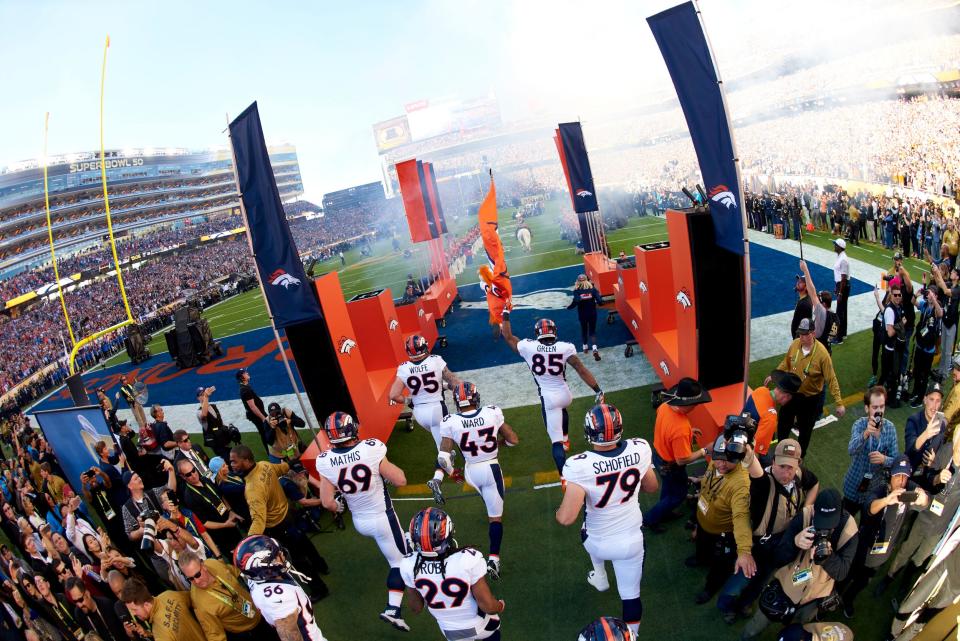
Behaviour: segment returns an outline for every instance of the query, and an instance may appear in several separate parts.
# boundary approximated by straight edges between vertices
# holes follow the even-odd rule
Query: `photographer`
[[[119,400],[122,396],[129,406],[140,429],[143,430],[147,425],[146,417],[142,406],[138,399],[138,392],[134,384],[130,383],[125,375],[121,375],[119,379],[121,385],[120,389],[115,395],[115,400]]]
[[[207,478],[199,474],[199,470],[187,459],[180,459],[177,463],[178,472],[184,481],[182,485],[183,503],[202,522],[203,526],[222,551],[227,552],[233,550],[242,538],[238,525],[243,522],[242,518],[232,510],[230,504],[222,495],[216,485]]]
[[[887,391],[882,387],[876,386],[869,389],[864,396],[864,404],[865,416],[858,419],[853,423],[848,447],[851,463],[844,478],[843,487],[843,507],[849,514],[857,515],[873,484],[882,482],[880,476],[893,462],[899,454],[898,435],[893,423],[884,418],[886,406]]]
[[[843,510],[840,494],[834,488],[819,492],[813,506],[806,506],[790,523],[783,533],[781,542],[774,552],[773,559],[777,569],[773,579],[761,592],[759,609],[743,629],[742,639],[754,639],[773,621],[788,623],[795,618],[801,623],[807,623],[817,616],[822,604],[826,610],[830,603],[823,603],[833,593],[835,582],[844,580],[849,572],[857,550],[858,540],[858,528],[855,519]]]
[[[188,508],[181,508],[177,494],[168,490],[163,496],[161,503],[163,510],[162,516],[183,530],[187,532],[205,545],[208,552],[205,556],[221,557],[221,551],[200,521]],[[162,533],[158,527],[158,536]]]
[[[267,428],[268,457],[270,462],[275,463],[295,458],[299,456],[303,448],[296,428],[302,428],[306,426],[305,421],[288,408],[283,408],[275,402],[268,405]]]
[[[751,447],[756,425],[749,417],[728,416],[722,434],[715,440],[711,455],[711,460],[701,481],[696,513],[697,525],[695,537],[696,553],[686,561],[687,567],[708,566],[705,588],[694,597],[697,604],[706,603],[732,575],[742,575],[747,581],[756,573],[756,565],[752,555],[752,528],[750,520],[750,476],[746,468],[751,468],[756,473],[762,471]],[[730,606],[724,599],[717,604],[727,620]]]
[[[229,458],[231,443],[240,443],[240,434],[236,427],[224,424],[221,414],[217,406],[209,401],[211,395],[217,390],[212,386],[207,388],[197,387],[196,395],[200,405],[198,411],[198,420],[202,429],[204,445],[211,448],[217,456],[225,459]]]
[[[908,516],[908,508],[917,511],[926,509],[930,500],[925,492],[910,480],[913,470],[907,455],[900,455],[891,466],[889,483],[873,487],[863,506],[857,551],[852,569],[847,577],[838,587],[837,591],[843,597],[844,615],[848,618],[854,617],[854,602],[857,595],[864,589],[879,567],[889,559],[899,542],[899,536]]]
[[[754,526],[752,553],[757,565],[757,572],[751,580],[739,574],[730,578],[724,586],[718,599],[718,606],[723,613],[725,622],[732,623],[738,612],[742,614],[757,597],[776,567],[773,561],[773,555],[788,524],[804,506],[812,505],[819,490],[819,481],[814,473],[802,467],[802,451],[798,442],[793,439],[785,439],[777,444],[773,454],[771,465],[762,470],[752,465],[750,469],[750,504],[751,522]]]
[[[882,342],[880,372],[880,384],[886,388],[891,408],[899,407],[901,361],[905,350],[906,340],[906,323],[903,304],[905,291],[898,278],[891,281],[888,296],[882,314],[882,328],[881,332]]]
[[[957,326],[960,315],[960,273],[957,268],[950,268],[949,273],[949,283],[945,282],[942,269],[933,264],[931,271],[932,278],[931,289],[934,284],[939,291],[938,297],[941,305],[945,310],[942,319],[942,329],[940,339],[940,348],[941,358],[939,368],[942,380],[946,380],[949,372],[950,362],[950,357],[954,352],[954,346],[957,335]]]
[[[134,542],[140,541],[147,532],[152,538],[156,533],[155,526],[146,531],[146,519],[142,518],[144,512],[158,513],[162,511],[161,501],[166,490],[176,491],[177,487],[175,469],[170,461],[164,459],[161,464],[162,469],[168,474],[167,486],[145,490],[143,481],[137,473],[124,472],[124,477],[131,498],[123,504],[122,511],[124,527],[129,539]]]
[[[917,306],[920,313],[917,323],[914,345],[912,373],[914,383],[913,389],[909,403],[912,408],[917,408],[922,405],[937,347],[939,345],[944,311],[940,304],[934,291],[925,287],[917,294],[914,302]]]

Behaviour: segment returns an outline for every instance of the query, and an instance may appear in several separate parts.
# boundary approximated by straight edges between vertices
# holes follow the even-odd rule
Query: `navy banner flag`
[[[321,318],[322,314],[317,297],[306,275],[286,219],[263,134],[256,101],[229,124],[241,198],[247,218],[247,228],[252,243],[255,259],[276,327],[281,328]]]
[[[435,207],[434,211],[437,217],[440,227],[441,233],[447,233],[448,231],[438,189],[435,170],[432,163],[425,163],[426,170],[429,175],[429,183],[431,198],[433,198]]]
[[[568,182],[575,211],[579,213],[598,211],[596,192],[580,122],[559,123],[559,133],[565,167],[568,173]]]
[[[729,122],[713,58],[694,3],[686,2],[648,18],[647,20],[662,54],[676,90],[691,136],[706,187],[718,245],[739,255],[744,255],[743,196],[739,180]]]

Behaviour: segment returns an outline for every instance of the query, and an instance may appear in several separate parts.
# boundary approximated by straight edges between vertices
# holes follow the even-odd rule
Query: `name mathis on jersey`
[[[333,466],[341,466],[361,461],[361,453],[355,450],[350,450],[352,451],[342,454],[333,454],[330,458],[330,464]]]
[[[638,465],[642,462],[643,458],[640,453],[636,452],[613,458],[593,462],[592,466],[595,474],[602,474],[621,470]]]

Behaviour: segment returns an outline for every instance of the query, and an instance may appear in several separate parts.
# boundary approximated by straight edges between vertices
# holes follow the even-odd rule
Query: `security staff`
[[[126,580],[120,593],[120,600],[126,604],[132,614],[148,624],[154,641],[205,641],[207,638],[191,610],[191,599],[187,592],[168,590],[153,598],[145,584],[134,578]]]
[[[275,629],[266,622],[254,604],[247,587],[240,582],[238,568],[214,559],[201,560],[194,554],[188,551],[179,555],[178,564],[183,574],[191,583],[190,598],[194,611],[206,634],[209,641],[275,641],[279,639]]]
[[[295,565],[300,564],[300,571],[314,579],[309,585],[315,598],[321,598],[328,593],[327,587],[318,574],[328,574],[327,562],[319,554],[308,536],[299,528],[293,526],[294,519],[289,510],[289,503],[279,481],[292,467],[287,461],[275,464],[264,461],[254,462],[253,452],[246,445],[237,445],[230,451],[230,465],[237,474],[245,478],[244,493],[250,512],[248,535],[265,534],[275,539],[288,548]],[[296,459],[293,464],[300,465]]]
[[[826,385],[835,402],[835,414],[841,419],[845,413],[841,393],[830,355],[825,348],[814,336],[811,319],[802,319],[799,324],[797,330],[799,337],[790,344],[784,357],[776,369],[797,375],[801,380],[801,385],[789,404],[781,408],[778,419],[778,439],[786,439],[795,426],[799,434],[798,441],[803,451],[809,453],[809,445],[819,405],[819,398]],[[772,379],[772,375],[765,379],[764,384],[768,385]]]
[[[708,573],[704,589],[695,596],[696,604],[706,603],[733,574],[741,574],[747,579],[752,578],[757,570],[752,553],[753,540],[750,518],[750,477],[747,468],[754,468],[754,473],[761,471],[746,434],[741,433],[728,439],[722,434],[714,441],[709,465],[702,479],[696,511],[697,522],[695,555],[687,559],[686,564],[691,567],[708,566]]]

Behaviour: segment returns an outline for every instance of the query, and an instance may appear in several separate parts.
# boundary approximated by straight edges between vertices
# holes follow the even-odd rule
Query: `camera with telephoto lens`
[[[241,444],[241,435],[240,431],[237,427],[232,424],[228,424],[224,428],[228,436],[228,442],[231,442],[235,444]]]
[[[723,428],[723,436],[726,443],[726,451],[732,454],[738,454],[742,456],[746,454],[748,445],[752,447],[757,427],[756,423],[750,415],[746,414],[741,415],[731,415],[727,416]]]
[[[141,512],[140,516],[143,521],[143,535],[141,541],[141,551],[152,551],[157,532],[157,521],[160,517],[159,511],[152,509],[148,509]]]
[[[830,545],[831,530],[814,530],[814,540],[812,546],[814,550],[813,557],[814,563],[819,564],[823,562],[832,552]]]

